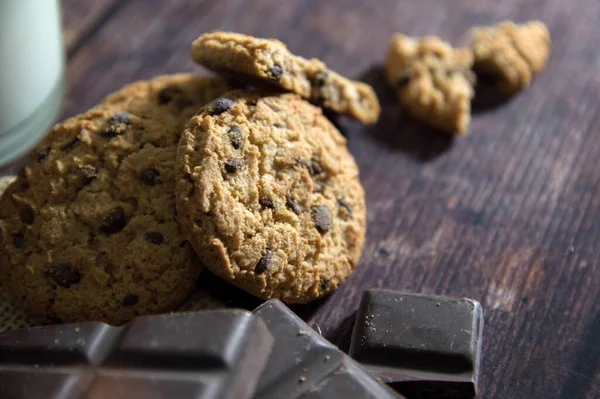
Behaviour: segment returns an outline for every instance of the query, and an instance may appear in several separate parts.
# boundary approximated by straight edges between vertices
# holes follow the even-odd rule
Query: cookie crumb
[[[386,67],[386,77],[390,86],[395,89],[399,102],[415,119],[451,134],[466,135],[470,121],[471,100],[474,95],[473,85],[476,80],[471,70],[473,63],[473,55],[469,48],[454,48],[448,43],[434,36],[413,38],[400,34],[395,34],[390,41]]]
[[[520,24],[516,24],[511,21],[505,21],[490,27],[479,27],[471,29],[471,45],[474,56],[474,66],[477,71],[489,75],[497,80],[498,89],[508,95],[514,94],[531,83],[533,76],[543,70],[547,63],[551,49],[551,42],[549,30],[543,22],[535,20]]]

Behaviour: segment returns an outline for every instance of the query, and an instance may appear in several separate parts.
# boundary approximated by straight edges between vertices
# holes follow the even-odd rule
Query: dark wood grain
[[[104,24],[107,20],[111,18],[120,6],[125,2],[121,0],[96,0],[92,1],[70,0],[61,0],[63,21],[63,37],[67,53],[70,56],[83,46],[89,37],[93,36],[94,32]]]
[[[295,309],[333,340],[342,343],[363,288],[377,287],[470,297],[479,300],[485,308],[484,348],[481,381],[481,398],[595,398],[600,396],[600,183],[600,113],[597,105],[600,101],[600,3],[594,0],[414,1],[375,0],[303,1],[160,1],[128,0],[92,31],[70,60],[67,73],[69,87],[66,115],[79,113],[125,83],[159,74],[183,71],[204,71],[192,63],[188,55],[190,42],[201,33],[216,28],[281,39],[298,55],[321,58],[332,68],[348,76],[369,81],[376,89],[384,108],[380,123],[368,129],[346,119],[340,122],[359,165],[368,201],[368,238],[360,265],[346,283],[332,296],[318,303]],[[531,87],[507,102],[478,97],[470,137],[454,140],[413,122],[400,111],[380,72],[388,39],[394,31],[414,35],[437,34],[457,44],[467,44],[469,26],[494,23],[507,18],[519,21],[536,18],[548,23],[554,42],[549,66]],[[70,7],[66,10],[68,31],[81,23]],[[114,7],[114,2],[106,1],[98,8]]]

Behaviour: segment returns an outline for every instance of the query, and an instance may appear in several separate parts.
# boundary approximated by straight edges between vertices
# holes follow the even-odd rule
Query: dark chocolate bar
[[[272,353],[257,387],[254,399],[293,399],[297,398],[316,399],[324,398],[333,399],[341,398],[346,399],[363,398],[384,399],[400,397],[385,386],[374,379],[354,361],[313,330],[279,300],[270,300],[254,310],[254,313],[263,319],[275,340]]]
[[[383,290],[368,290],[363,293],[353,332],[349,354],[378,379],[391,385],[398,391],[410,398],[469,398],[476,395],[483,326],[482,306],[475,300],[413,294]]]
[[[141,317],[122,327],[114,327],[101,323],[86,323],[44,326],[6,332],[0,335],[0,397],[5,398],[88,398],[95,399],[142,398],[146,399],[223,398],[239,399],[252,397],[258,379],[265,365],[274,341],[262,320],[246,311],[233,310],[229,311],[212,311]]]

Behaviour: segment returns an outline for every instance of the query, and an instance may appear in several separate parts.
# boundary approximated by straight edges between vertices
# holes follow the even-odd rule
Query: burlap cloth
[[[21,328],[34,326],[39,324],[27,316],[20,302],[7,293],[0,281],[0,332]],[[207,292],[199,288],[187,298],[177,311],[194,311],[221,308],[226,306],[226,302],[216,299]],[[0,178],[0,197],[5,188],[14,180],[15,176],[5,176]]]

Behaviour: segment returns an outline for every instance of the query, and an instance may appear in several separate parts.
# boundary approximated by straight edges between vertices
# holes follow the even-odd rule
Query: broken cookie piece
[[[266,82],[297,94],[326,109],[350,116],[365,124],[372,124],[377,121],[380,113],[380,106],[376,95],[371,86],[361,82],[350,80],[331,70],[322,61],[315,59],[308,59],[292,54],[282,42],[274,39],[263,39],[231,32],[222,32],[216,31],[202,35],[192,43],[191,55],[195,62],[218,72],[229,72],[253,78],[255,82]]]
[[[474,28],[471,32],[475,69],[492,76],[498,80],[497,87],[503,92],[510,95],[529,85],[533,76],[545,67],[550,53],[551,43],[549,31],[545,24],[539,21],[531,21],[524,24],[518,25],[510,21],[504,21],[493,27],[482,27]]]
[[[450,44],[432,36],[420,38],[411,38],[401,34],[397,34],[392,37],[389,46],[389,51],[386,66],[386,76],[390,85],[395,88],[400,103],[411,115],[422,122],[449,133],[465,135],[470,121],[470,103],[474,94],[473,85],[475,81],[474,75],[471,70],[473,63],[473,56],[470,50],[466,48],[453,48]]]

